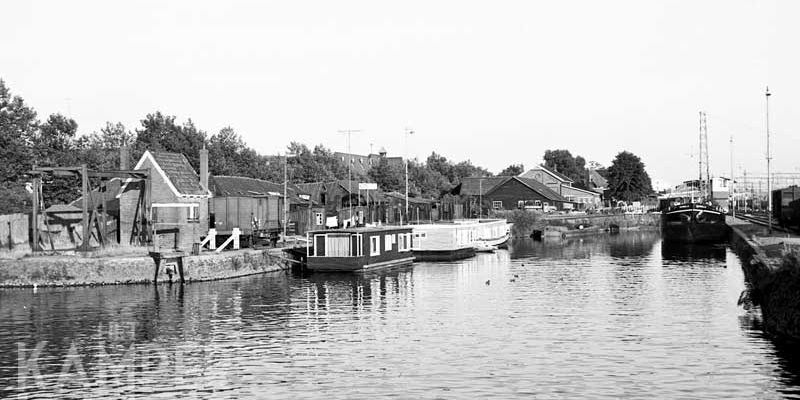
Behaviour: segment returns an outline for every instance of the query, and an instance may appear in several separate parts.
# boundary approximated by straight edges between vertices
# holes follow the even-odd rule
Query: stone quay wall
[[[60,255],[56,256],[40,256],[24,258],[17,260],[0,260],[0,287],[65,286],[152,283],[155,275],[155,263],[150,256],[89,258],[78,255],[71,256]],[[186,282],[224,279],[288,269],[289,265],[285,260],[278,249],[262,250],[244,249],[219,253],[209,253],[184,257],[184,277]],[[170,277],[166,272],[166,265],[162,262],[158,282],[170,282]],[[178,282],[180,278],[176,270],[171,277],[172,282]]]
[[[739,228],[732,226],[731,245],[742,261],[742,266],[748,288],[747,296],[753,304],[761,308],[764,327],[768,332],[784,337],[800,340],[800,260],[797,249],[788,249],[781,251],[774,249],[768,249],[757,242],[757,237],[750,236]]]

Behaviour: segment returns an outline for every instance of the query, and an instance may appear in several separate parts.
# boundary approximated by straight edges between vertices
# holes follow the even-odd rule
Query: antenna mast
[[[699,170],[699,184],[701,195],[704,199],[709,195],[711,182],[708,149],[707,127],[706,122],[706,112],[700,111],[699,154],[698,166]],[[705,179],[703,179],[703,169],[705,163]]]

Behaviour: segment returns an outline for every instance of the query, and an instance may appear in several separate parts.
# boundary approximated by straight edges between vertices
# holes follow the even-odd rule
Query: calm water
[[[307,397],[360,398],[388,395],[431,398],[539,395],[543,397],[772,398],[798,393],[800,356],[761,333],[758,311],[747,311],[735,305],[744,285],[739,259],[728,249],[711,247],[666,247],[655,233],[633,233],[550,244],[516,240],[513,249],[454,263],[420,263],[407,268],[356,275],[314,275],[303,277],[282,273],[184,286],[139,286],[0,291],[0,397],[113,397],[172,398],[178,395],[210,397]]]

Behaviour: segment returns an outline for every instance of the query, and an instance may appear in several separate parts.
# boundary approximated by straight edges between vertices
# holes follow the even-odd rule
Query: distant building
[[[521,178],[534,180],[567,199],[567,201],[575,203],[577,209],[597,208],[601,206],[601,192],[573,187],[574,181],[565,175],[539,164],[518,176]],[[598,174],[596,175],[601,179],[595,179],[597,184],[604,184],[607,188],[607,182]]]
[[[341,152],[334,152],[334,156],[346,165],[350,163],[352,171],[364,175],[374,166],[378,165],[384,159],[391,166],[400,167],[404,167],[404,159],[401,157],[388,157],[385,149],[381,148],[377,154],[370,154],[366,156]]]
[[[478,212],[476,206],[480,201],[483,209],[505,210],[520,209],[545,210],[554,207],[558,210],[565,210],[574,208],[575,203],[560,195],[537,180],[518,176],[514,177],[471,177],[463,178],[460,184],[454,188],[452,194],[466,196],[470,199],[471,207],[465,212],[469,216],[477,216]]]

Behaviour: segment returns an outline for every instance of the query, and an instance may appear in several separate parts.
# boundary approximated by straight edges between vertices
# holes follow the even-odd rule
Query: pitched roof
[[[435,203],[435,200],[430,199],[426,199],[418,197],[408,197],[409,204],[428,204]],[[405,201],[405,195],[398,192],[389,192],[384,194],[384,196],[402,200]]]
[[[325,191],[325,182],[314,182],[312,183],[300,183],[295,185],[300,191],[310,195],[311,197],[315,199],[319,198],[320,194]]]
[[[509,179],[511,177],[500,176],[496,177],[468,177],[462,178],[459,186],[458,194],[465,195],[472,195],[476,196],[485,194],[493,188]]]
[[[275,195],[282,195],[283,191],[283,185],[281,185],[267,181],[249,177],[231,176],[215,176],[210,177],[209,182],[210,189],[215,196],[265,196],[275,192]]]
[[[141,169],[145,160],[150,159],[153,164],[155,169],[159,172],[176,195],[181,196],[196,196],[207,197],[211,195],[209,191],[203,188],[199,181],[199,177],[183,154],[167,152],[160,152],[156,151],[152,152],[148,150],[143,155],[134,169]]]
[[[569,203],[570,201],[557,193],[550,189],[545,185],[535,179],[531,178],[512,177],[508,177],[507,180],[496,186],[492,188],[489,192],[493,191],[500,187],[506,183],[511,180],[516,180],[520,182],[524,185],[528,187],[532,190],[540,194],[549,200]]]
[[[358,188],[359,182],[354,180],[349,181],[347,180],[339,180],[334,183],[338,184],[343,190],[346,193],[350,192],[352,195],[353,193],[357,194],[360,192]],[[372,190],[367,191],[371,201],[380,201],[380,195],[379,190]],[[349,190],[352,189],[352,191]]]
[[[524,184],[529,187],[543,195],[545,197],[551,200],[563,202],[570,202],[569,200],[559,194],[540,182],[535,179],[522,178],[514,177]]]
[[[589,175],[589,179],[591,183],[595,185],[595,187],[600,188],[604,188],[608,187],[608,181],[603,177],[595,170],[590,170]]]
[[[558,172],[543,165],[539,165],[519,175],[519,177],[524,178],[533,178],[533,171],[541,170],[549,174],[563,183],[573,183],[575,181],[565,175]]]

